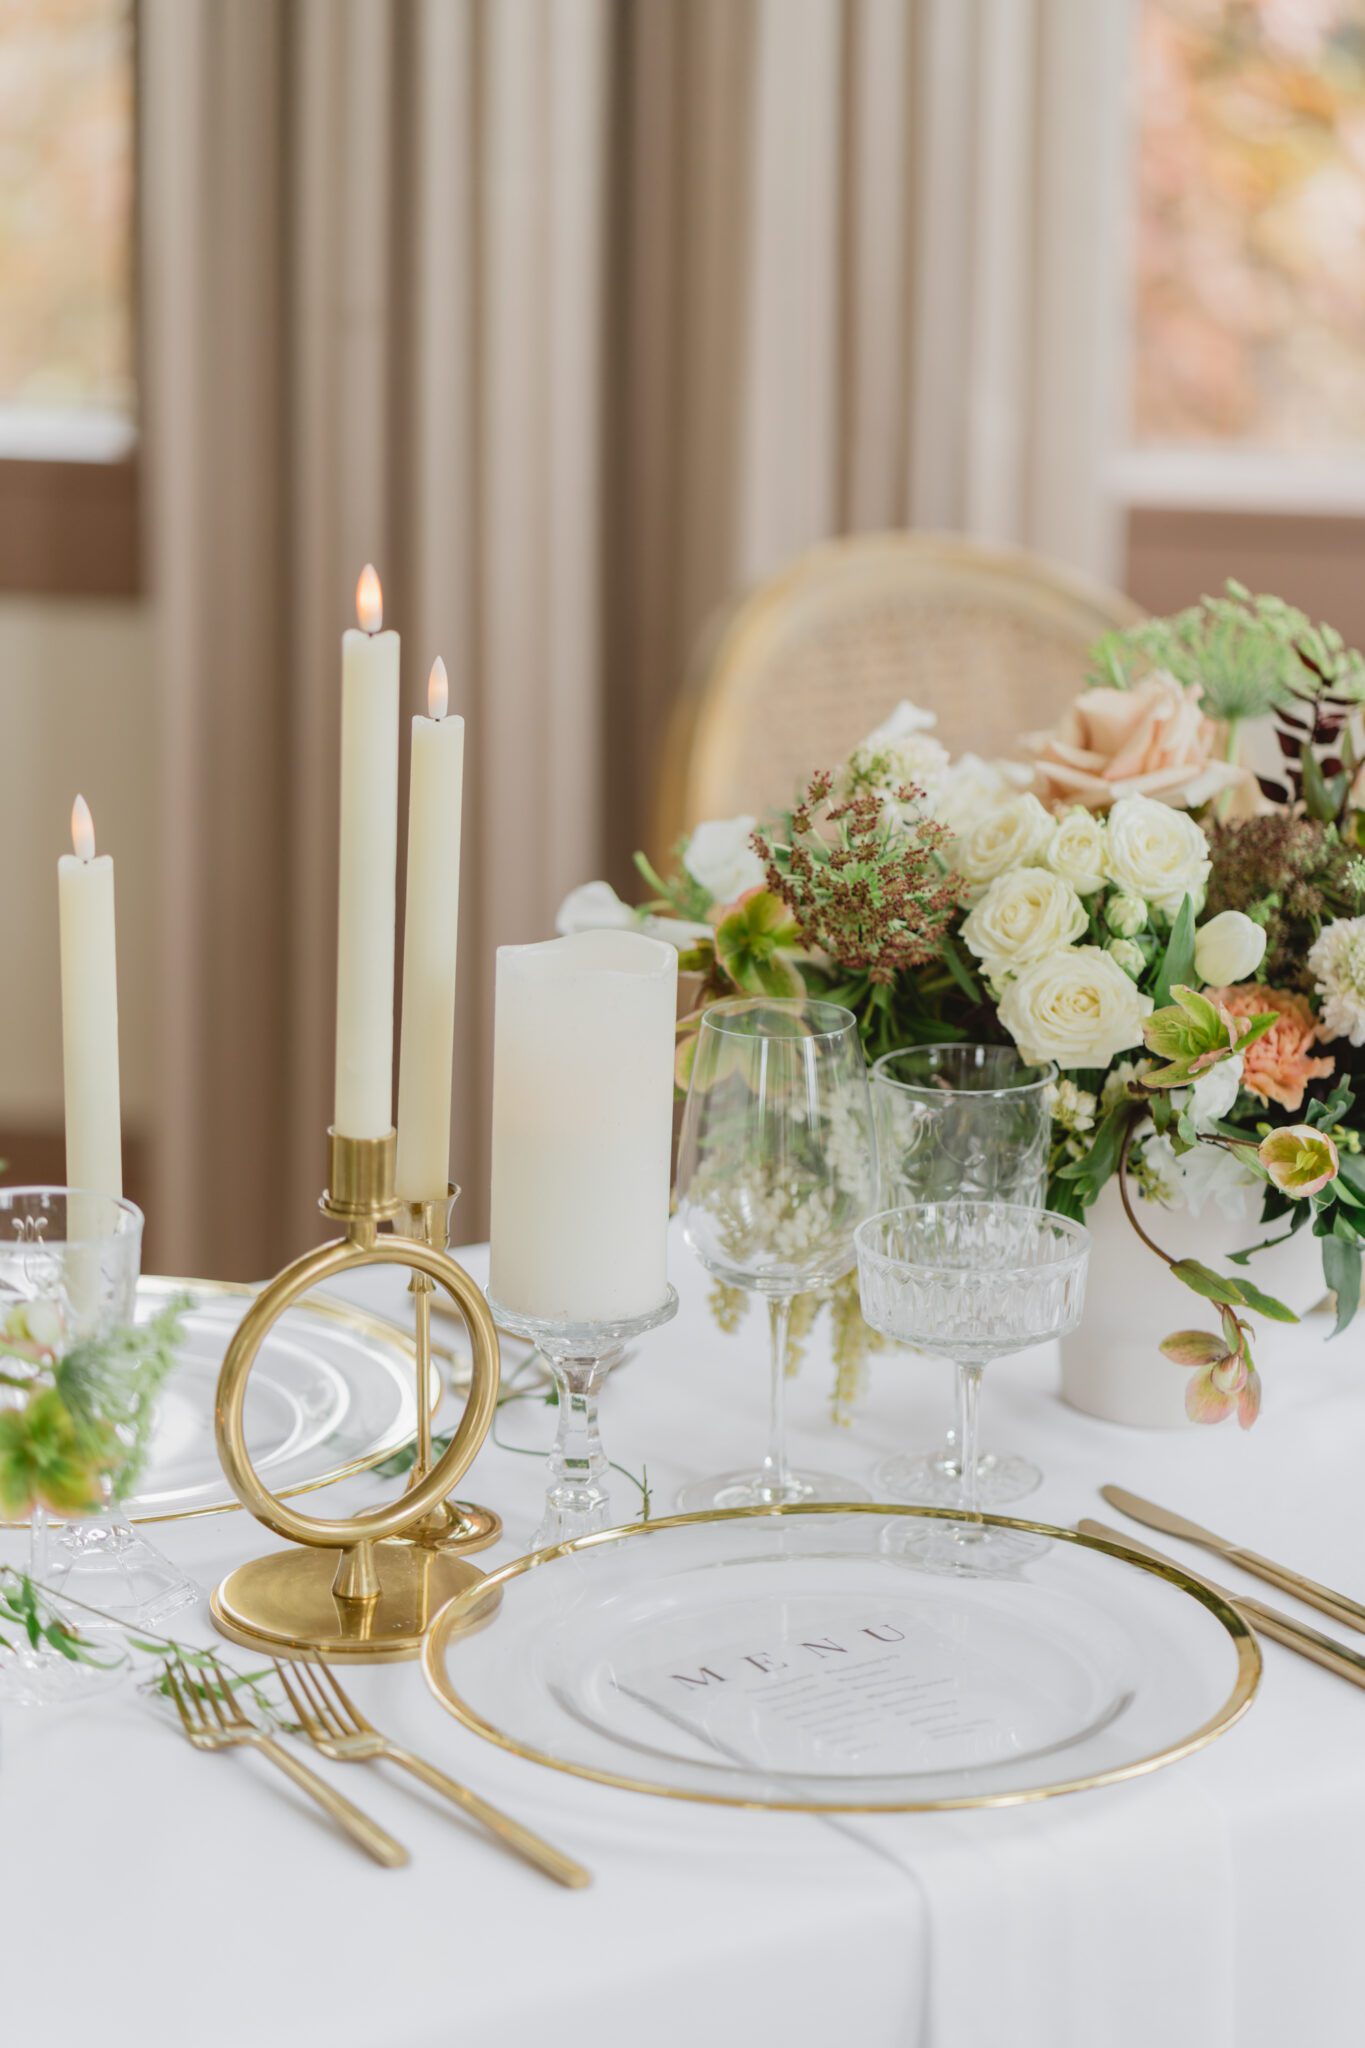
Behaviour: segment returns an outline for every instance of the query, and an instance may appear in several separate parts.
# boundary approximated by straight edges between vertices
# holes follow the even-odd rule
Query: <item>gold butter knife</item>
[[[1341,1624],[1365,1634],[1365,1606],[1356,1601],[1255,1552],[1232,1543],[1184,1517],[1164,1509],[1115,1485],[1101,1486],[1100,1493],[1109,1504],[1142,1524],[1208,1549],[1242,1569],[1313,1606]]]
[[[1202,1583],[1235,1606],[1259,1634],[1264,1635],[1365,1690],[1365,1657],[1311,1626],[1257,1600],[1239,1595],[1198,1573]],[[1165,1565],[1176,1562],[1157,1549],[1103,1523],[1085,1517],[1076,1524],[1079,1532],[1122,1545]]]

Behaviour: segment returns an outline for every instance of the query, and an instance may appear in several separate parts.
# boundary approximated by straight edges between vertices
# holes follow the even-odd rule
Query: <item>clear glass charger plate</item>
[[[412,1441],[416,1427],[415,1344],[401,1327],[343,1301],[317,1296],[291,1307],[267,1333],[250,1375],[245,1412],[246,1438],[256,1470],[277,1497],[306,1493],[377,1464]],[[122,1505],[133,1523],[175,1520],[239,1508],[220,1466],[213,1429],[217,1379],[229,1342],[257,1288],[249,1284],[143,1276],[138,1285],[137,1320],[148,1320],[177,1292],[192,1296],[179,1362],[160,1395],[151,1449],[136,1490]],[[432,1367],[432,1406],[440,1400],[440,1379]]]
[[[818,1811],[913,1811],[1013,1804],[1113,1783],[1179,1760],[1223,1734],[1252,1703],[1262,1665],[1254,1636],[1234,1608],[1182,1570],[1066,1528],[1002,1517],[980,1517],[981,1527],[1027,1533],[1026,1554],[1008,1570],[932,1567],[902,1547],[907,1523],[953,1522],[952,1511],[870,1504],[744,1510],[680,1516],[579,1538],[504,1565],[441,1612],[424,1646],[424,1674],[437,1697],[464,1726],[520,1756],[567,1773],[630,1790],[705,1803]]]

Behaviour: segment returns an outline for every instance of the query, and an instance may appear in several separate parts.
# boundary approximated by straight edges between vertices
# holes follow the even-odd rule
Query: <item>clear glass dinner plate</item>
[[[246,1439],[256,1471],[277,1496],[308,1492],[376,1464],[412,1440],[416,1426],[415,1348],[406,1332],[384,1319],[339,1300],[316,1296],[289,1309],[266,1335],[250,1375],[245,1410]],[[192,1296],[179,1363],[160,1396],[151,1450],[136,1491],[124,1504],[130,1520],[143,1523],[227,1511],[239,1505],[219,1465],[214,1433],[214,1405],[218,1375],[230,1340],[256,1288],[251,1285],[143,1276],[138,1289],[138,1320],[149,1318],[178,1291]],[[433,1368],[432,1401],[439,1399],[439,1380]]]
[[[968,1543],[959,1569],[932,1567],[904,1543],[908,1523],[954,1520],[950,1511],[869,1503],[692,1514],[587,1536],[504,1565],[439,1615],[423,1653],[427,1680],[444,1705],[469,1728],[519,1755],[566,1772],[632,1790],[710,1803],[834,1811],[918,1810],[1017,1803],[1114,1782],[1173,1762],[1217,1738],[1248,1708],[1260,1677],[1260,1651],[1238,1612],[1183,1571],[1065,1528],[994,1516],[982,1525],[1029,1533],[1025,1556],[1008,1570],[973,1568]]]

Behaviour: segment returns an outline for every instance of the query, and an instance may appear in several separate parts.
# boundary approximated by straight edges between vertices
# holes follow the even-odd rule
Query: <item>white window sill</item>
[[[128,415],[109,411],[44,408],[0,405],[0,459],[43,461],[110,463],[122,461],[133,452],[136,440],[135,424]]]
[[[1329,454],[1297,454],[1248,448],[1200,447],[1172,448],[1125,449],[1113,458],[1109,484],[1116,500],[1126,508],[1329,516],[1365,516],[1365,447]]]

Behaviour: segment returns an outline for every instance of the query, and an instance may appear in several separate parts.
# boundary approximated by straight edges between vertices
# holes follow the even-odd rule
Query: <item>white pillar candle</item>
[[[445,664],[438,656],[428,681],[428,717],[413,717],[409,802],[397,1152],[397,1194],[411,1204],[445,1198],[449,1179],[450,1118],[456,982],[464,740],[464,719],[447,716],[448,686]]]
[[[634,1317],[658,1307],[666,1294],[677,970],[676,948],[636,932],[594,931],[497,951],[490,1296],[517,1314],[553,1320],[601,1322]]]
[[[114,866],[109,855],[96,856],[93,822],[84,798],[77,795],[72,814],[73,854],[60,856],[58,866],[67,1185],[118,1198],[122,1196],[122,1167],[116,962]]]
[[[367,564],[356,586],[359,628],[343,634],[337,1009],[334,1125],[339,1133],[356,1138],[380,1138],[392,1127],[393,1002],[398,779],[399,635],[382,631],[382,596],[376,571]]]

